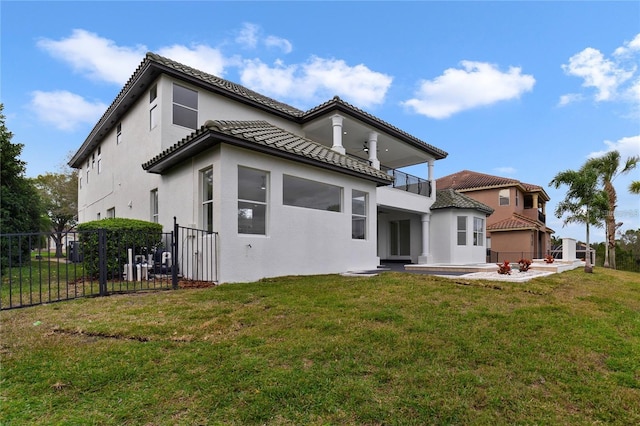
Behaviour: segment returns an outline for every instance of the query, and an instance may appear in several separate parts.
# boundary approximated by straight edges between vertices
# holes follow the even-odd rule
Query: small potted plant
[[[522,258],[518,261],[519,267],[519,271],[522,272],[526,272],[529,270],[532,263],[533,262],[529,259]]]
[[[509,274],[510,276],[511,272],[511,268],[510,263],[509,261],[505,261],[501,264],[497,263],[496,265],[498,266],[498,270],[497,272],[502,275]]]

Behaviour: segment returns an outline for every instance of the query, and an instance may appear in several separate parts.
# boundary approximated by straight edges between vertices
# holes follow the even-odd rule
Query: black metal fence
[[[175,223],[173,232],[131,236],[131,231],[110,231],[103,230],[65,233],[63,240],[63,257],[55,257],[56,249],[52,248],[48,233],[0,234],[0,268],[1,272],[0,291],[0,310],[30,306],[84,297],[101,296],[117,293],[169,289],[187,286],[196,281],[214,283],[218,281],[218,263],[217,258],[218,234],[196,229],[182,227]]]

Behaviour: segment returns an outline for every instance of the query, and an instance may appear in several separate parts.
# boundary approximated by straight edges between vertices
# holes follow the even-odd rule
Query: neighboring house
[[[230,82],[149,52],[68,164],[79,170],[79,222],[85,222],[107,217],[124,217],[154,221],[171,231],[174,217],[179,224],[219,233],[216,255],[175,260],[194,264],[217,262],[218,282],[250,281],[272,276],[332,273],[376,268],[382,259],[399,259],[416,263],[431,263],[430,245],[439,246],[430,233],[431,208],[435,201],[434,161],[447,157],[447,153],[336,97],[305,112]],[[402,173],[397,169],[424,163],[426,180]]]
[[[486,218],[493,213],[494,209],[463,194],[457,192],[452,189],[438,189],[436,193],[436,201],[431,207],[432,212],[431,219],[431,249],[432,256],[429,263],[448,264],[455,264],[484,263],[486,258]]]
[[[495,253],[499,253],[501,260],[504,256],[513,257],[512,261],[518,261],[514,257],[542,258],[551,251],[551,235],[554,231],[546,226],[546,218],[545,207],[550,198],[542,187],[517,181],[517,180],[465,170],[437,179],[436,184],[438,189],[452,189],[476,200],[494,209],[493,213],[487,218],[487,248]]]

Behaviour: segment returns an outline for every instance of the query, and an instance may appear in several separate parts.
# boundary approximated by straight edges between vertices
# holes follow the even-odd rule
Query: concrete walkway
[[[456,265],[446,264],[413,264],[395,261],[381,261],[381,264],[377,270],[367,271],[354,271],[344,275],[365,276],[374,276],[382,272],[391,271],[418,274],[433,275],[449,277],[456,276],[468,279],[480,279],[496,281],[525,282],[534,278],[562,272],[584,266],[584,262],[577,260],[572,262],[567,262],[557,261],[551,264],[547,264],[543,261],[534,261],[529,270],[525,272],[519,272],[517,264],[513,265],[513,269],[511,274],[498,274],[496,264],[490,263]]]

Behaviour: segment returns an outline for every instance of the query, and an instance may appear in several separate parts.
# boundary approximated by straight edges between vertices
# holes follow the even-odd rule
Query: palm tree
[[[604,266],[616,269],[615,252],[615,237],[616,231],[615,210],[617,202],[617,196],[616,191],[613,185],[613,180],[618,176],[627,173],[635,168],[640,160],[640,156],[628,157],[624,165],[620,170],[620,153],[617,151],[610,151],[602,156],[588,160],[584,167],[592,168],[596,171],[598,178],[602,183],[603,187],[608,199],[608,210],[605,216],[608,252],[605,256],[605,261]]]
[[[601,226],[602,220],[601,213],[606,209],[607,203],[606,195],[603,191],[598,189],[598,176],[596,172],[593,168],[589,168],[585,165],[579,171],[567,170],[558,173],[549,184],[557,189],[562,185],[566,185],[569,187],[564,200],[557,205],[555,212],[556,217],[561,218],[566,214],[564,225],[572,223],[584,223],[586,226],[586,246],[587,252],[585,256],[585,272],[592,273],[590,238],[590,225],[595,226]]]
[[[633,194],[640,194],[640,181],[632,181],[629,187],[629,192]]]

